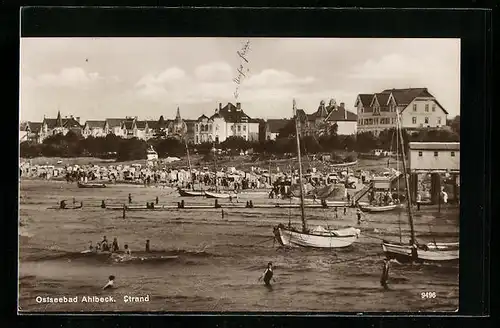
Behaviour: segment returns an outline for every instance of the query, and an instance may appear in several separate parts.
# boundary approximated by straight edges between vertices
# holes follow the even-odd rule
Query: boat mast
[[[187,138],[184,138],[186,150],[188,163],[189,169],[189,178],[192,183],[192,188],[194,191],[194,183],[192,175],[192,168],[191,164],[189,151],[188,147]]]
[[[218,192],[217,177],[217,170],[216,157],[216,153],[215,142],[213,143],[214,155],[214,167],[215,173],[214,171],[215,175],[215,192]]]
[[[307,233],[307,229],[305,217],[304,198],[304,194],[302,176],[302,167],[300,147],[299,126],[298,114],[296,108],[296,103],[294,98],[293,103],[293,109],[295,117],[296,136],[297,146],[297,153],[299,165],[299,173],[300,195],[300,205],[301,211],[302,227],[302,231]]]
[[[399,133],[399,136],[401,144],[402,161],[403,167],[403,173],[405,177],[406,192],[407,204],[408,215],[411,232],[411,236],[410,243],[414,246],[416,242],[415,237],[414,225],[412,213],[410,193],[410,189],[407,171],[406,168],[406,160],[402,130],[400,126],[400,113],[398,112],[396,113],[397,123],[397,129]]]

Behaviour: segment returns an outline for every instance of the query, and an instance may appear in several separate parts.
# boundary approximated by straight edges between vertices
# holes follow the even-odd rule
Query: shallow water
[[[20,263],[19,306],[22,311],[198,311],[287,311],[356,312],[379,311],[455,311],[458,307],[458,265],[391,265],[389,290],[384,290],[379,283],[382,266],[381,238],[399,240],[399,232],[409,235],[404,212],[365,215],[360,228],[363,234],[350,248],[333,250],[283,249],[273,243],[272,227],[279,223],[300,225],[299,209],[224,209],[224,218],[220,209],[152,211],[129,211],[125,220],[121,212],[98,208],[104,198],[107,204],[123,204],[131,192],[134,203],[142,205],[158,196],[162,205],[175,205],[180,199],[173,189],[149,188],[138,186],[113,186],[103,189],[81,189],[74,184],[31,180],[21,182],[20,231]],[[458,239],[458,209],[442,208],[440,214],[426,209],[415,215],[417,235],[421,241],[450,241]],[[310,225],[326,225],[337,228],[357,225],[354,210],[348,209],[346,216],[340,208],[336,219],[332,209],[306,209]],[[90,241],[99,242],[105,234],[110,241],[117,236],[121,249],[127,243],[133,252],[131,257],[112,256],[105,254],[81,254]],[[270,290],[257,281],[270,260],[274,263],[276,281]],[[81,210],[48,210],[64,198],[70,204],[73,197],[85,205]],[[37,296],[78,297],[78,303],[37,303]],[[83,296],[114,296],[115,302],[103,303],[82,302]],[[251,199],[255,204],[272,202],[262,194],[240,196],[240,202]],[[115,290],[101,290],[109,275],[116,275]],[[213,200],[198,198],[184,198],[186,204],[213,204]],[[149,296],[149,302],[125,302],[127,296]],[[436,292],[436,298],[422,299],[421,292]],[[143,253],[146,238],[151,240],[151,253]]]

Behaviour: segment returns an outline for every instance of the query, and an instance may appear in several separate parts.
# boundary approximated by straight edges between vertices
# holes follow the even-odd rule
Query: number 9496
[[[436,292],[421,292],[421,298],[424,299],[432,299],[436,298]]]

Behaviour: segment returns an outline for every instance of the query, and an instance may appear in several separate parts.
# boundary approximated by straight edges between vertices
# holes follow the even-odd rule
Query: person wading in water
[[[269,262],[267,267],[263,274],[259,277],[258,281],[260,281],[263,279],[265,284],[267,287],[271,287],[271,281],[272,279],[275,283],[275,279],[273,277],[273,266],[272,262]]]

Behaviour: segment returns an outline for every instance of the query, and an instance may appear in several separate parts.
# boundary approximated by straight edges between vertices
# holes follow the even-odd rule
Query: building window
[[[417,118],[416,117],[412,117],[412,124],[417,124]]]
[[[432,106],[432,112],[435,112],[436,108],[436,106],[434,103]]]
[[[438,117],[437,120],[437,124],[440,125],[441,123],[441,117]]]
[[[451,153],[451,157],[455,157],[455,153],[453,150]]]
[[[426,116],[424,121],[426,125],[427,124],[429,123],[429,118],[427,117]]]
[[[429,104],[425,104],[425,112],[429,112]]]
[[[413,104],[413,111],[416,112],[417,110],[417,104]]]
[[[434,157],[438,157],[438,153],[436,150],[434,153]]]
[[[422,157],[423,153],[422,155],[422,151],[419,151],[418,154],[419,157]]]
[[[243,126],[243,130],[245,133],[246,129],[246,126]]]
[[[237,131],[240,132],[241,130],[241,126],[238,125]]]

